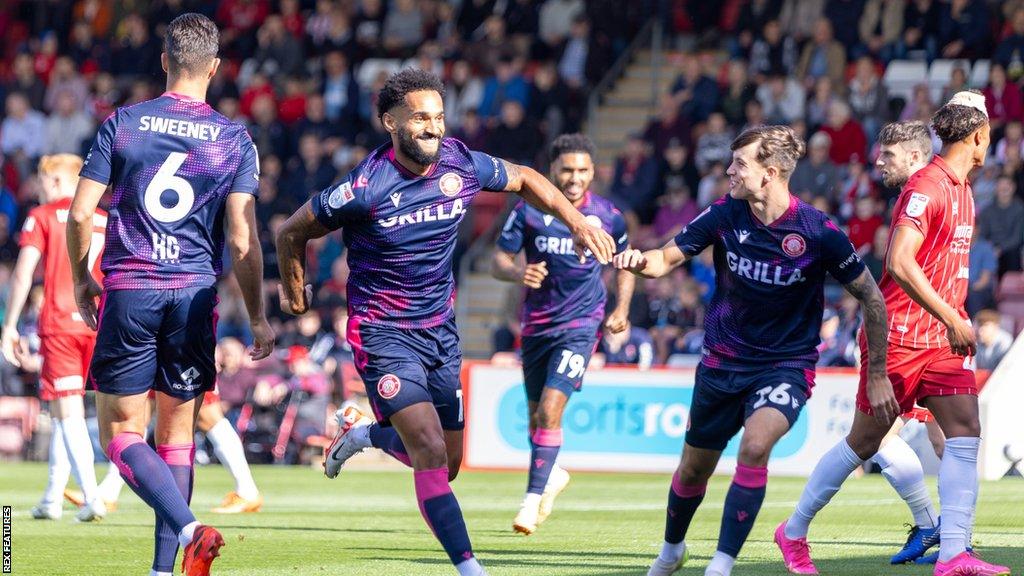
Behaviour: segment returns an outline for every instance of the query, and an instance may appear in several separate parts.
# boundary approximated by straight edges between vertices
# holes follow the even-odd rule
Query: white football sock
[[[940,561],[947,562],[964,551],[969,543],[968,539],[972,531],[972,522],[978,487],[977,458],[981,438],[973,437],[947,438],[943,457],[940,466],[938,484],[942,516],[940,532]]]
[[[56,418],[51,418],[51,432],[48,461],[48,481],[40,505],[44,507],[60,506],[63,499],[63,493],[67,485],[71,471],[71,466],[61,429],[61,421]]]
[[[667,541],[663,543],[662,551],[659,554],[659,558],[668,563],[673,564],[679,561],[684,556],[686,549],[685,540],[675,544],[667,542]]]
[[[223,418],[206,433],[207,437],[213,445],[215,453],[220,461],[234,478],[236,486],[235,492],[243,498],[251,500],[256,498],[259,493],[251,473],[240,438],[230,423],[227,418]]]
[[[179,545],[183,548],[187,547],[193,539],[195,530],[201,525],[198,521],[194,521],[183,527],[178,536]]]
[[[864,463],[852,449],[844,438],[825,454],[818,463],[810,476],[793,513],[789,518],[784,530],[785,536],[791,539],[806,538],[810,524],[815,516],[831,499],[839,490],[845,480],[856,468]]]
[[[882,474],[906,503],[911,511],[916,525],[922,528],[934,528],[938,517],[925,484],[923,468],[917,455],[909,445],[899,436],[894,436],[872,459],[880,466]]]
[[[721,551],[716,551],[713,556],[706,569],[705,576],[729,576],[736,559],[733,557]]]
[[[475,557],[461,562],[455,566],[460,576],[480,576],[481,574],[485,574],[484,570]]]
[[[94,455],[92,443],[84,417],[65,417],[61,423],[62,433],[71,464],[71,469],[76,481],[81,489],[86,503],[90,503],[98,496],[94,462]]]

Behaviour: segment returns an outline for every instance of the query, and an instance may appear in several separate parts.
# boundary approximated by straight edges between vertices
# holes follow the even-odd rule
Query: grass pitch
[[[214,566],[214,574],[259,575],[451,575],[455,572],[420,517],[409,471],[347,471],[330,482],[318,470],[294,467],[254,467],[254,474],[266,500],[262,513],[221,517],[208,512],[232,486],[229,476],[219,465],[198,468],[193,506],[200,520],[220,528],[228,544]],[[564,575],[641,576],[660,548],[669,475],[577,474],[557,502],[553,516],[530,538],[512,534],[511,523],[525,487],[525,473],[463,473],[454,484],[477,554],[492,576],[539,576]],[[13,506],[13,575],[147,575],[151,564],[152,512],[126,488],[118,510],[101,523],[77,524],[68,506],[61,521],[33,521],[28,511],[40,496],[46,477],[46,464],[0,464],[0,504]],[[929,575],[931,566],[889,566],[887,559],[904,541],[909,512],[879,475],[849,480],[840,494],[818,518],[811,531],[813,554],[822,575]],[[974,542],[986,560],[1012,566],[1016,575],[1024,572],[1024,480],[1010,479],[982,485]],[[805,481],[798,478],[771,478],[767,498],[734,572],[736,576],[786,574],[771,538],[775,527],[792,509]],[[730,478],[715,476],[689,533],[690,561],[679,575],[701,575],[716,545],[723,500]]]

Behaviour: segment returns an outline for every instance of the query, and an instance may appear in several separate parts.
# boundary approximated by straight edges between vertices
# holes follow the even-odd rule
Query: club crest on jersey
[[[795,233],[791,233],[784,237],[782,241],[781,246],[784,252],[791,257],[797,257],[803,254],[806,249],[806,242],[803,237]]]
[[[397,396],[401,388],[401,383],[399,378],[392,374],[386,374],[380,378],[377,384],[377,391],[380,397],[386,400],[390,400]]]
[[[462,177],[455,173],[447,173],[440,178],[439,183],[440,190],[445,196],[452,197],[456,196],[462,191],[463,183]]]
[[[335,188],[330,194],[328,198],[328,204],[330,208],[338,209],[355,198],[350,182],[344,182]]]
[[[907,215],[911,217],[917,217],[923,214],[930,199],[927,195],[916,193],[912,193],[905,210]]]
[[[599,217],[595,215],[587,215],[585,218],[585,222],[592,227],[597,228],[602,228],[602,223]]]

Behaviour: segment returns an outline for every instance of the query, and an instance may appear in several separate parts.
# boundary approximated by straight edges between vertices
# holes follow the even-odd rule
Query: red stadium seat
[[[1006,272],[1002,278],[998,287],[997,296],[1000,301],[1015,300],[1024,300],[1024,272]]]

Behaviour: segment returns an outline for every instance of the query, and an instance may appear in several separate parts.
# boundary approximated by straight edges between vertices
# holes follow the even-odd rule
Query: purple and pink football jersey
[[[726,196],[706,209],[676,236],[675,242],[683,253],[693,256],[713,245],[717,287],[706,314],[703,361],[707,367],[743,371],[769,367],[812,369],[817,361],[824,302],[824,285],[827,273],[843,284],[851,283],[866,269],[845,233],[840,230],[821,211],[792,196],[789,209],[773,223],[763,224],[753,214],[747,202]]]
[[[259,182],[258,154],[245,128],[212,109],[206,102],[170,92],[155,99],[118,109],[101,126],[80,176],[113,187],[102,267],[105,289],[169,289],[213,285],[220,272],[224,241],[224,205],[229,192],[256,194]]]
[[[318,221],[331,231],[342,227],[350,272],[347,291],[350,322],[405,328],[428,328],[438,326],[454,315],[453,304],[455,296],[453,257],[459,226],[475,195],[482,190],[503,190],[508,182],[502,161],[483,153],[471,151],[459,140],[443,138],[439,159],[425,176],[414,175],[399,164],[390,142],[372,152],[338,184],[323,191],[311,199],[311,208]]]

